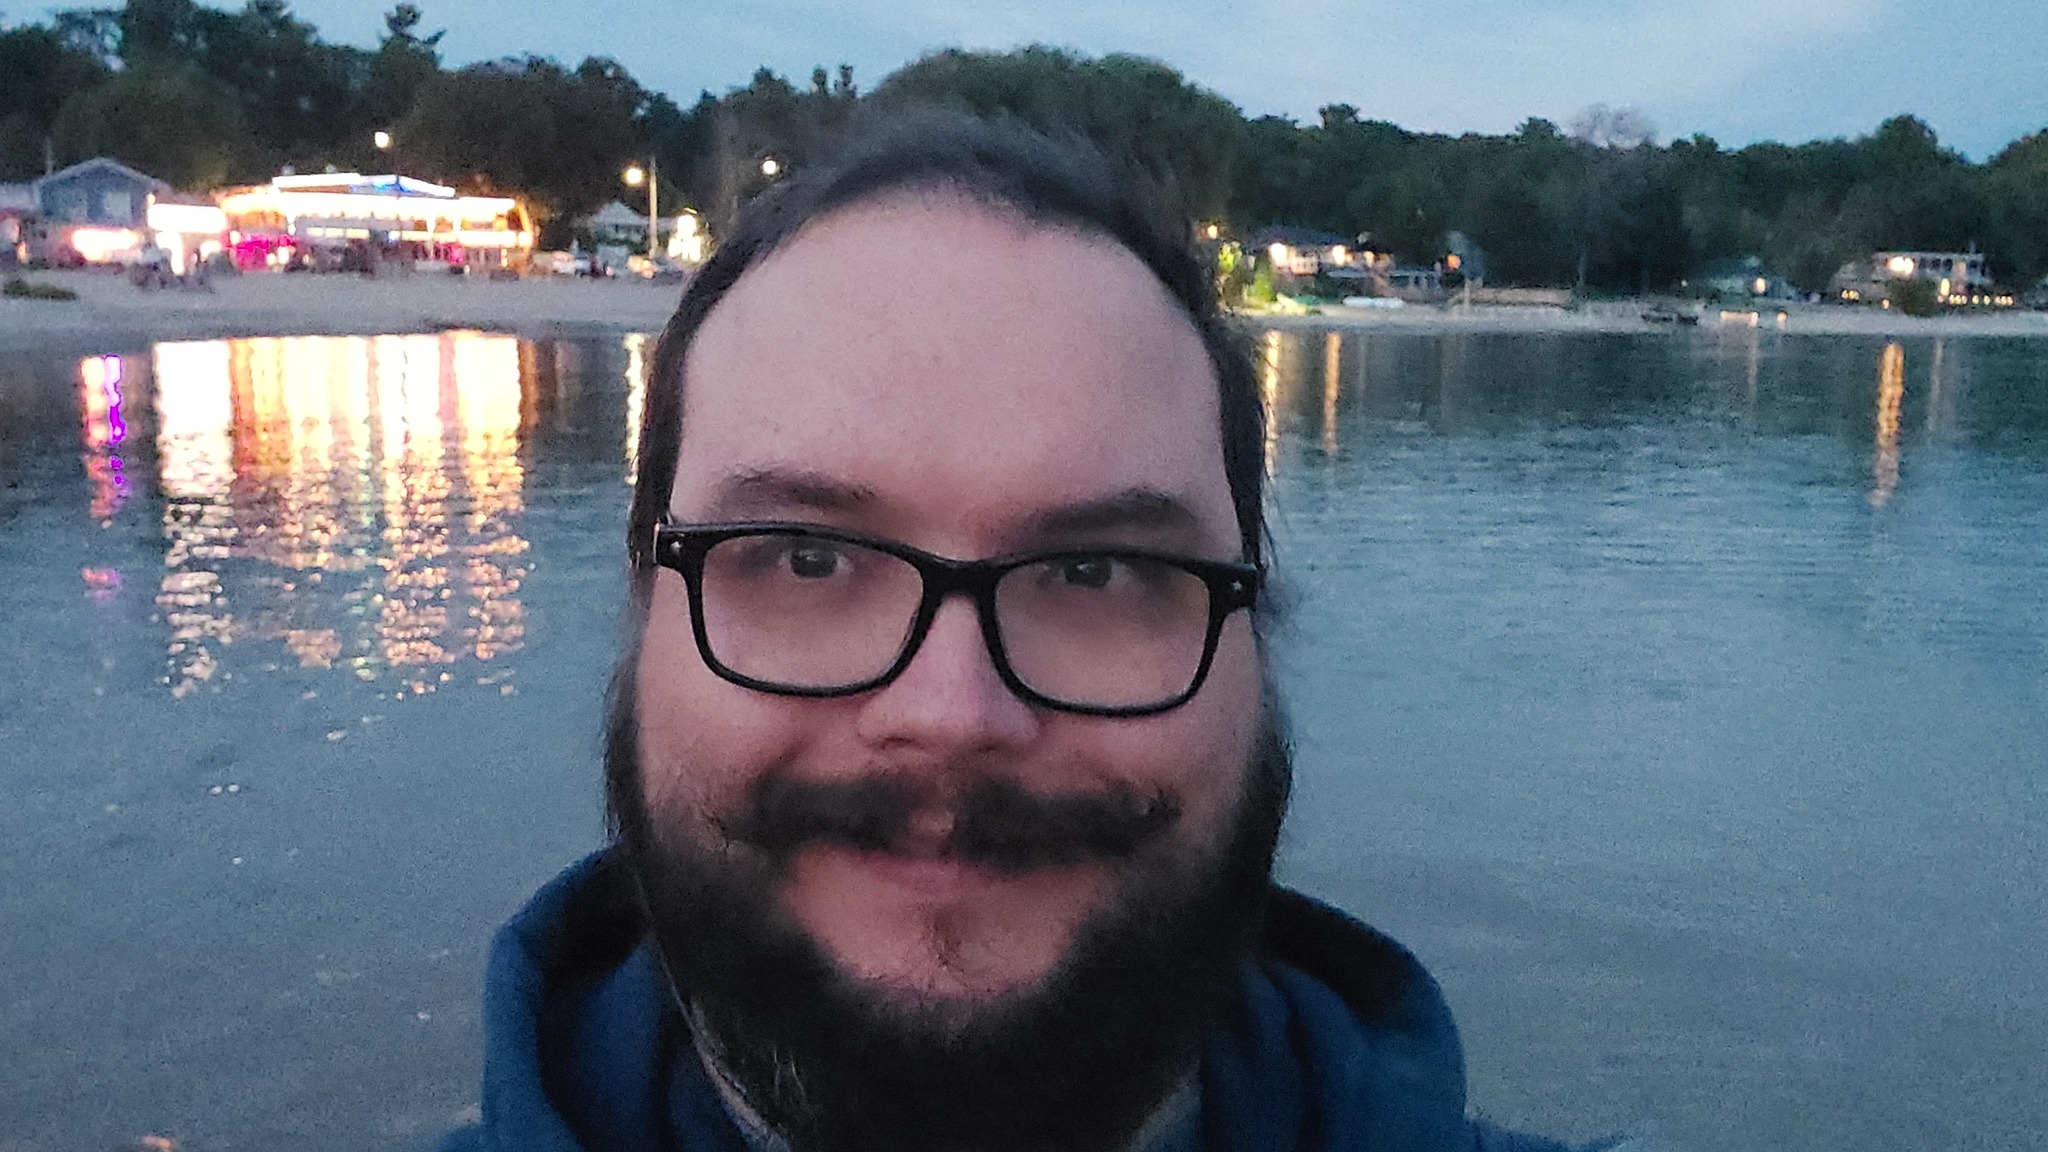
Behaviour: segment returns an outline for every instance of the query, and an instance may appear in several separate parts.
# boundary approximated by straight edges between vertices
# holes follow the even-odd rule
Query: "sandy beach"
[[[682,286],[634,279],[537,278],[505,282],[434,274],[373,280],[351,275],[256,274],[216,278],[211,291],[182,289],[142,290],[115,274],[100,271],[32,272],[27,279],[76,291],[75,302],[0,298],[0,349],[55,345],[70,347],[136,339],[199,339],[265,335],[407,333],[457,328],[512,332],[529,336],[572,335],[579,332],[660,330],[675,307]]]
[[[45,346],[79,347],[116,341],[300,334],[374,334],[469,328],[541,336],[610,331],[658,331],[681,294],[679,284],[547,277],[503,282],[431,274],[375,280],[343,275],[254,274],[217,279],[210,291],[137,289],[120,275],[102,271],[32,272],[30,281],[73,289],[75,302],[0,298],[0,349]],[[1753,327],[1795,335],[2048,337],[2048,313],[2026,311],[1968,312],[1921,319],[1873,308],[1797,304],[1756,310],[1701,309],[1692,302],[1603,300],[1568,308],[1517,306],[1362,308],[1337,307],[1306,315],[1246,313],[1243,322],[1260,327],[1431,333],[1654,333]],[[1657,306],[1699,314],[1698,327],[1645,317]]]

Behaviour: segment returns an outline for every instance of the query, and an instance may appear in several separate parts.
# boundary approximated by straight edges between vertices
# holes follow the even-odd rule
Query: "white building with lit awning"
[[[520,265],[533,246],[534,232],[528,213],[515,197],[461,196],[453,188],[395,174],[328,173],[317,175],[282,175],[263,185],[233,189],[218,196],[230,224],[230,240],[238,264],[245,268],[281,267],[295,260],[334,264],[337,253],[355,252],[372,261],[433,261],[480,271]]]

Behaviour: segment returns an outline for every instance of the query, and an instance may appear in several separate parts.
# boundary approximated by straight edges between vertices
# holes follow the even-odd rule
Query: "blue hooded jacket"
[[[1296,892],[1276,887],[1268,904],[1261,955],[1244,972],[1241,996],[1204,1048],[1199,1075],[1200,1144],[1209,1152],[1567,1152],[1565,1145],[1509,1132],[1467,1116],[1462,1051],[1449,1010],[1436,983],[1406,949],[1362,923]],[[449,1136],[441,1152],[750,1152],[750,1146],[694,1057],[677,1062],[681,1026],[614,855],[600,852],[571,867],[544,888],[496,935],[484,989],[486,1049],[481,1123]]]

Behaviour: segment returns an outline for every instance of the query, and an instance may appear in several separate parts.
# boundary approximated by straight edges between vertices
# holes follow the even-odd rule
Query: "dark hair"
[[[647,548],[671,493],[681,443],[685,355],[707,315],[742,276],[814,219],[897,192],[940,189],[961,194],[1040,224],[1067,227],[1109,238],[1138,257],[1177,300],[1204,342],[1219,384],[1221,446],[1246,560],[1263,562],[1263,483],[1265,418],[1246,344],[1222,319],[1208,263],[1196,253],[1187,220],[1163,209],[1142,178],[1119,170],[1079,140],[1057,141],[1014,122],[927,114],[859,136],[833,161],[799,170],[748,205],[734,228],[690,283],[660,339],[652,362],[639,443],[638,471],[629,519],[629,550],[635,561],[634,601],[642,604],[652,575]]]

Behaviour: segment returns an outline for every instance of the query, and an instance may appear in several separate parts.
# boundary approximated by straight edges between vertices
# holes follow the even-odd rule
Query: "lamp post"
[[[657,232],[658,226],[657,203],[658,173],[658,158],[650,157],[646,168],[642,169],[638,164],[631,165],[624,172],[624,180],[630,187],[638,187],[644,180],[648,189],[648,260],[653,261],[657,258],[658,242]]]

